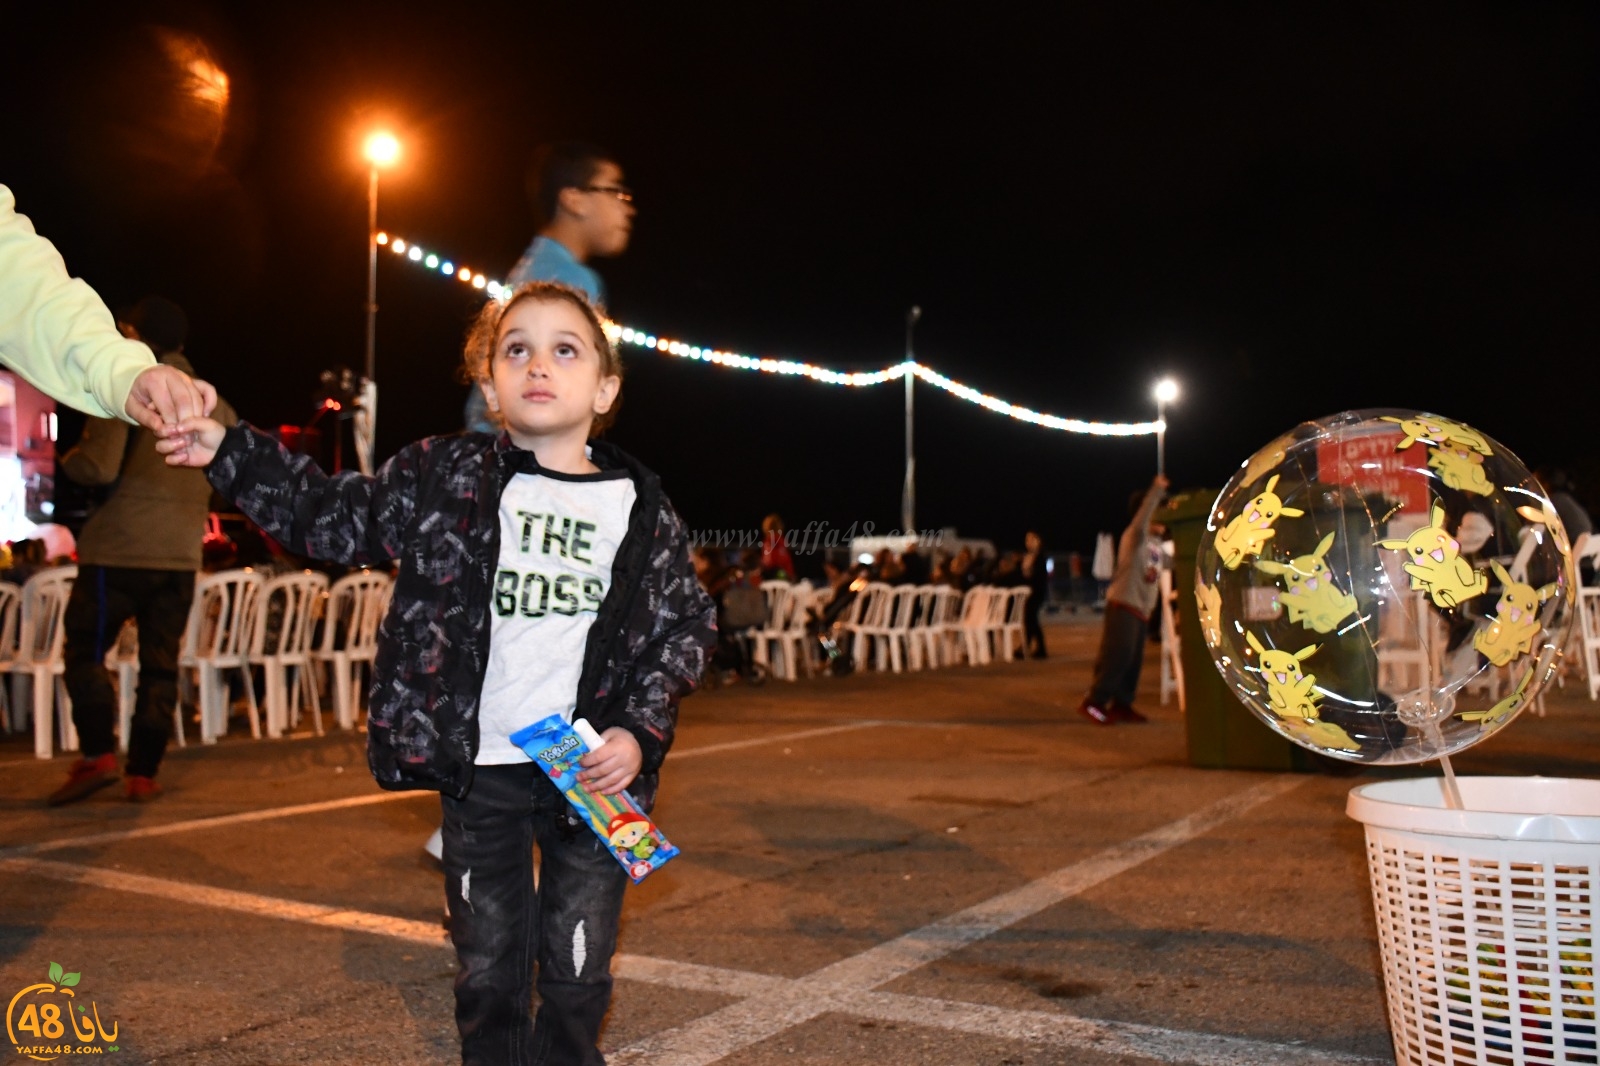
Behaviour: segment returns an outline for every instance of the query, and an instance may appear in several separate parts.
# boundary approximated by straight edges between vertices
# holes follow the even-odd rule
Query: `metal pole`
[[[915,376],[910,365],[914,362],[913,343],[913,330],[921,314],[920,306],[912,306],[907,315],[906,330],[905,375],[905,468],[901,512],[901,533],[910,535],[915,529],[915,469],[914,446],[914,409],[913,388]]]
[[[1157,399],[1157,420],[1161,425],[1157,432],[1158,475],[1164,476],[1164,440],[1165,432],[1164,401]]]
[[[366,355],[365,372],[368,381],[375,381],[375,322],[377,309],[376,298],[377,251],[377,215],[378,171],[375,164],[369,171],[368,212],[368,250],[369,254],[366,314]]]

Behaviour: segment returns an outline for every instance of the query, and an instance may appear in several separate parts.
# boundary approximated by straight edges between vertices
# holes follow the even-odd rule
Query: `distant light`
[[[870,553],[863,553],[858,556],[858,562],[862,564],[871,564],[874,560],[875,557]]]
[[[472,283],[475,288],[482,289],[486,288],[486,280],[485,276],[481,274],[478,274],[473,277]]]
[[[386,245],[389,241],[389,236],[384,232],[380,232],[376,235],[375,240],[378,245]]]
[[[469,268],[463,267],[459,269],[458,277],[464,281],[469,281],[473,277],[472,272]]]
[[[406,247],[406,243],[403,239],[395,238],[392,245],[392,249],[396,254],[404,253]]]
[[[453,275],[455,269],[453,264],[447,260],[442,263],[439,268],[443,274],[449,275]]]
[[[1155,384],[1153,392],[1154,398],[1161,403],[1169,403],[1175,401],[1179,394],[1179,387],[1176,381],[1171,378],[1164,378]]]
[[[489,281],[487,285],[487,290],[490,296],[498,298],[501,294],[503,290],[501,283],[497,281]]]
[[[364,156],[375,166],[387,167],[397,161],[400,153],[399,141],[391,134],[385,131],[377,131],[367,137],[364,147]]]
[[[422,259],[423,253],[420,247],[412,245],[407,256],[414,261],[418,261]]]
[[[440,261],[438,256],[430,253],[425,260],[425,265],[430,268],[438,267]]]

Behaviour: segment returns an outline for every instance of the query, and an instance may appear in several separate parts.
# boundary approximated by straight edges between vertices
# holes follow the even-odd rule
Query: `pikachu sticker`
[[[1503,724],[1516,714],[1526,702],[1526,691],[1536,669],[1531,667],[1525,674],[1513,692],[1486,711],[1463,712],[1460,716],[1464,721],[1478,721],[1482,731],[1487,732]]]
[[[1438,446],[1452,442],[1464,446],[1485,456],[1493,455],[1493,451],[1481,434],[1462,425],[1434,416],[1424,414],[1412,419],[1404,419],[1393,416],[1382,416],[1382,420],[1398,424],[1404,434],[1402,441],[1396,445],[1396,450],[1406,450],[1419,441]]]
[[[1220,590],[1214,586],[1206,586],[1197,574],[1195,585],[1195,595],[1198,611],[1197,615],[1203,638],[1208,648],[1217,648],[1221,642],[1221,599]]]
[[[1306,628],[1325,634],[1334,631],[1342,621],[1357,610],[1357,602],[1354,596],[1338,589],[1324,560],[1335,539],[1335,532],[1328,532],[1312,553],[1293,558],[1287,563],[1269,560],[1258,560],[1254,565],[1258,570],[1284,578],[1285,592],[1280,601],[1285,608],[1291,622],[1299,622]]]
[[[1289,730],[1320,746],[1353,752],[1359,750],[1358,746],[1340,726],[1321,721],[1317,701],[1322,697],[1314,691],[1315,675],[1302,673],[1300,663],[1318,650],[1318,645],[1310,645],[1295,652],[1266,648],[1253,632],[1246,631],[1246,639],[1259,656],[1259,671],[1266,685],[1269,708]]]
[[[1451,442],[1438,447],[1430,454],[1427,463],[1428,467],[1439,472],[1441,479],[1446,486],[1461,491],[1487,496],[1492,495],[1493,487],[1483,469],[1483,456],[1469,447]]]
[[[1510,575],[1497,561],[1490,564],[1502,587],[1495,614],[1487,627],[1479,631],[1474,638],[1474,647],[1496,667],[1505,667],[1518,657],[1529,653],[1541,628],[1538,617],[1540,605],[1551,598],[1559,589],[1554,582],[1538,588],[1513,581]]]
[[[1443,527],[1445,512],[1443,505],[1436,502],[1431,509],[1431,524],[1414,531],[1406,540],[1386,539],[1379,542],[1382,548],[1406,552],[1407,561],[1402,568],[1411,576],[1411,588],[1428,592],[1436,606],[1447,610],[1487,591],[1487,576],[1473,569],[1460,555],[1460,544]]]
[[[1304,513],[1301,509],[1285,506],[1273,490],[1280,479],[1275,475],[1268,480],[1264,490],[1244,507],[1241,513],[1228,522],[1217,535],[1214,543],[1223,565],[1231,570],[1237,569],[1249,556],[1259,556],[1267,541],[1277,534],[1272,524],[1280,517],[1301,517]]]

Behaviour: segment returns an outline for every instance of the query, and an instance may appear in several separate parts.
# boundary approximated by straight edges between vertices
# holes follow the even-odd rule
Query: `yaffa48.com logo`
[[[82,1004],[76,989],[82,974],[76,972],[68,973],[56,962],[49,964],[49,981],[25,986],[11,998],[6,1015],[6,1025],[8,1037],[17,1054],[40,1061],[49,1061],[62,1056],[106,1053],[119,1051],[117,1022],[111,1021],[108,1032],[95,1003]]]

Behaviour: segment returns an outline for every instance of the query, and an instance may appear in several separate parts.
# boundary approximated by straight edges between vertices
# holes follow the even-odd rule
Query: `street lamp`
[[[1167,377],[1157,382],[1153,390],[1153,395],[1157,405],[1157,442],[1158,474],[1164,476],[1165,407],[1179,396],[1179,387],[1174,379]]]
[[[358,457],[363,473],[373,474],[374,466],[376,385],[375,380],[376,281],[378,240],[377,205],[379,170],[393,165],[400,156],[400,144],[393,134],[380,130],[369,134],[364,143],[363,154],[369,164],[368,215],[368,249],[369,253],[366,313],[366,341],[365,378],[362,391],[362,417],[358,419],[359,440]]]
[[[913,435],[913,385],[915,376],[912,365],[914,361],[913,346],[913,332],[922,312],[920,306],[914,306],[909,309],[906,319],[905,384],[905,469],[902,498],[901,518],[903,535],[910,535],[914,532],[915,490]]]

